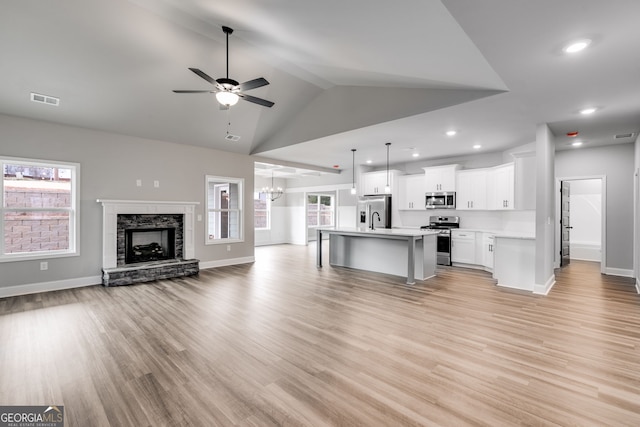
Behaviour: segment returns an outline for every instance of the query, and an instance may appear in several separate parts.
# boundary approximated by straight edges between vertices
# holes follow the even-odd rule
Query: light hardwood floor
[[[383,426],[418,425],[465,426],[561,425],[640,426],[640,296],[636,294],[631,279],[600,275],[598,263],[575,262],[557,273],[557,283],[547,297],[497,288],[487,272],[442,268],[437,278],[407,286],[401,278],[330,267],[315,269],[315,247],[282,246],[256,248],[256,263],[205,270],[198,276],[116,288],[91,287],[0,300],[0,405],[64,404],[68,426],[304,425]]]

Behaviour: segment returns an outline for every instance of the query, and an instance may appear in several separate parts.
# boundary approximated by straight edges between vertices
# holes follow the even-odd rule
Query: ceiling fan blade
[[[208,90],[173,90],[174,93],[213,93],[216,91]]]
[[[275,104],[273,102],[260,98],[259,98],[244,94],[239,94],[237,95],[247,101],[261,105],[267,107],[271,107]]]
[[[195,68],[189,68],[191,71],[200,77],[213,85],[217,85],[217,81],[199,69]]]
[[[238,86],[241,91],[245,91],[249,90],[268,85],[270,83],[265,79],[261,77],[259,78],[242,83]]]

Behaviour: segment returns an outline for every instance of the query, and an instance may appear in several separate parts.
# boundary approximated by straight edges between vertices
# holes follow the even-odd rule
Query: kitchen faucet
[[[380,216],[378,212],[376,211],[372,213],[371,218],[370,229],[372,230],[376,229],[374,228],[374,224],[373,220],[375,214],[376,216],[377,214],[379,222],[380,220]]]

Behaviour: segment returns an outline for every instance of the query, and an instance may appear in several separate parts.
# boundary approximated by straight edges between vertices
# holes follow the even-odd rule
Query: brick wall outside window
[[[69,212],[42,211],[34,212],[25,211],[9,212],[4,213],[5,253],[13,253],[47,251],[54,250],[65,250],[69,248]],[[4,189],[5,202],[13,207],[60,207],[69,206],[71,197],[70,191],[62,189],[32,188],[14,187],[6,185]]]

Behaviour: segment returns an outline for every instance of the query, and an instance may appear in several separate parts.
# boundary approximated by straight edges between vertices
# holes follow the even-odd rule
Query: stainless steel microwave
[[[426,193],[426,209],[456,209],[456,192],[434,192],[432,193]]]

